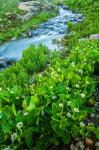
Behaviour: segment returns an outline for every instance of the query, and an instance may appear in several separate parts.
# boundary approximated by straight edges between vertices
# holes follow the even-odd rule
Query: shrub
[[[50,60],[51,62],[49,67],[45,70],[44,74],[38,73],[35,74],[34,82],[29,86],[29,93],[26,93],[27,89],[23,91],[16,85],[11,88],[6,88],[0,87],[0,118],[1,122],[0,123],[0,135],[1,133],[0,143],[1,149],[5,148],[9,146],[12,149],[22,149],[26,148],[30,149],[39,150],[46,149],[49,145],[54,144],[58,144],[63,142],[66,144],[70,143],[71,139],[82,136],[83,137],[90,137],[94,133],[98,139],[99,127],[95,127],[94,124],[87,124],[86,121],[87,118],[94,110],[85,106],[88,104],[93,104],[94,101],[93,94],[95,90],[95,82],[92,77],[92,73],[94,70],[94,64],[99,56],[99,52],[98,50],[97,43],[88,41],[82,41],[75,47],[70,55],[66,58],[61,58],[61,56],[57,55],[54,53]],[[58,57],[56,64],[53,59],[57,60],[54,56]]]

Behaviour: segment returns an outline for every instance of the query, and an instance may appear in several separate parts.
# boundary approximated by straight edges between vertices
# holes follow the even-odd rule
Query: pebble
[[[99,148],[99,142],[97,142],[96,141],[95,146]]]
[[[79,150],[79,148],[73,144],[70,145],[70,150]]]

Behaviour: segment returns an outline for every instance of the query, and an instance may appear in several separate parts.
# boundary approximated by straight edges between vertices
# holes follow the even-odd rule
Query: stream
[[[83,20],[83,16],[80,14],[73,13],[72,11],[68,10],[65,8],[61,6],[60,8],[59,6],[59,12],[58,16],[55,17],[50,19],[46,22],[43,23],[39,25],[37,29],[31,31],[31,33],[32,37],[30,38],[19,39],[14,41],[10,41],[1,45],[0,48],[0,68],[4,68],[10,65],[12,63],[10,62],[18,61],[22,56],[22,52],[32,44],[39,45],[40,43],[44,44],[51,50],[59,49],[59,45],[57,44],[53,44],[53,39],[60,40],[64,35],[69,34],[67,23],[68,25],[68,22],[72,22],[74,23],[81,22]]]

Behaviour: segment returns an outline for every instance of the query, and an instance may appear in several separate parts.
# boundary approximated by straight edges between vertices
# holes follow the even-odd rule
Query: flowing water
[[[7,62],[9,62],[13,60],[19,60],[21,58],[22,54],[23,51],[32,44],[33,44],[37,45],[41,43],[46,45],[50,50],[59,49],[59,46],[57,44],[53,44],[53,39],[55,39],[60,40],[65,34],[69,34],[68,27],[67,28],[67,23],[71,21],[71,22],[75,23],[79,22],[83,20],[83,18],[81,14],[76,14],[69,10],[64,9],[63,7],[59,7],[59,15],[53,18],[48,20],[47,22],[40,24],[38,28],[34,30],[31,31],[32,37],[30,38],[19,39],[14,41],[9,41],[9,42],[4,44],[0,46],[0,65],[5,67],[7,66]]]

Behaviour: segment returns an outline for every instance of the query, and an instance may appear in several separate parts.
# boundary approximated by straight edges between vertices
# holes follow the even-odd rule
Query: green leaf
[[[24,99],[22,105],[22,106],[25,110],[27,107],[27,103],[26,99]]]
[[[17,113],[14,103],[12,106],[12,111],[16,117]]]

